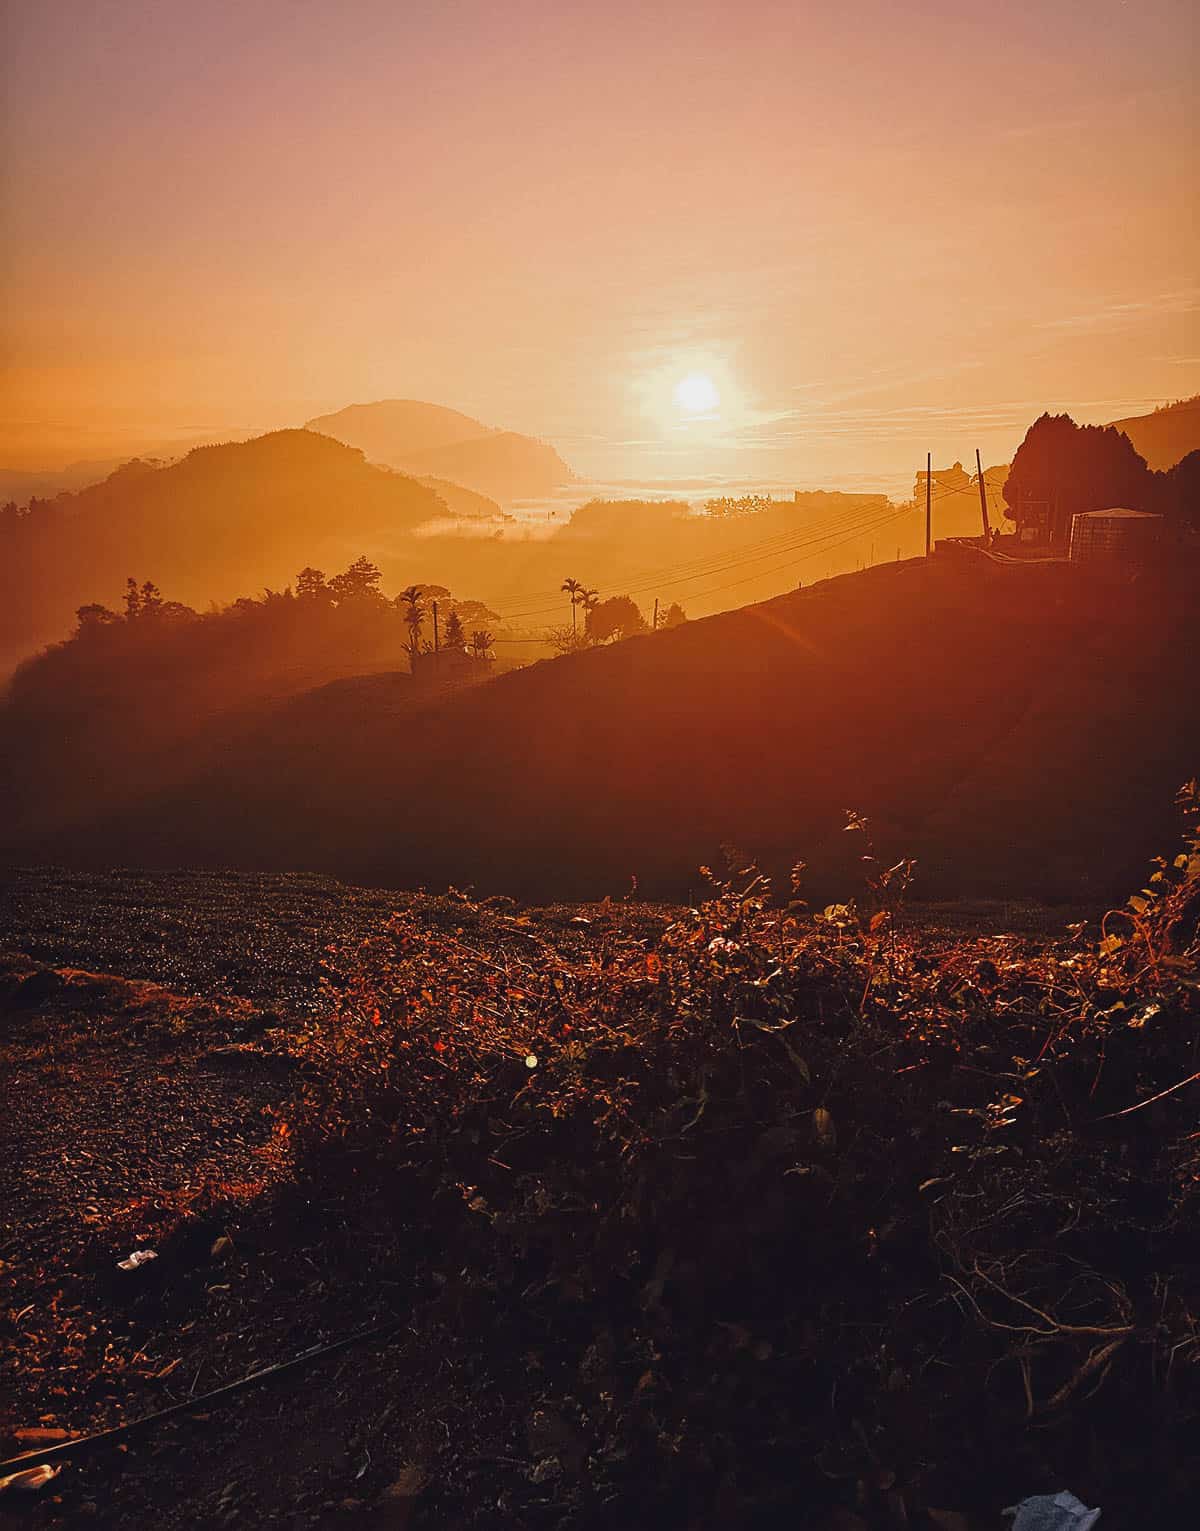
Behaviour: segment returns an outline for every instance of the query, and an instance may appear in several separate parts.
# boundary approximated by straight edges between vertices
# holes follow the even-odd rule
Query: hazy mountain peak
[[[487,425],[459,411],[417,400],[392,399],[351,406],[307,421],[306,428],[362,449],[368,459],[420,475],[441,478],[502,502],[544,496],[572,478],[571,470],[552,446],[535,438]]]

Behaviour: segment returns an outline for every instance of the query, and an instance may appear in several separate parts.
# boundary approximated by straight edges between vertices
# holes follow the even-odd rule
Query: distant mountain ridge
[[[500,502],[543,497],[574,478],[571,469],[552,446],[535,438],[489,426],[458,411],[416,400],[394,399],[356,405],[309,420],[304,428],[361,449],[369,459],[416,475],[442,478]]]
[[[1125,418],[1110,423],[1125,434],[1151,469],[1168,470],[1193,451],[1200,450],[1200,394],[1162,407],[1147,415]]]

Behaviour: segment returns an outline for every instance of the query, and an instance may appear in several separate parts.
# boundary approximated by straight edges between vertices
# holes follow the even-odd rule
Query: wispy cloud
[[[1034,328],[1067,333],[1105,333],[1126,328],[1147,319],[1170,315],[1179,315],[1200,310],[1200,288],[1189,288],[1126,302],[1109,301],[1085,312],[1043,321]]]

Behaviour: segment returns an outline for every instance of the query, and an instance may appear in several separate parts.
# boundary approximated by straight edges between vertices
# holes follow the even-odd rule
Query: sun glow
[[[749,393],[730,356],[711,346],[680,347],[667,343],[629,358],[628,376],[631,399],[642,426],[643,450],[668,453],[673,469],[691,474],[725,471],[729,452],[735,452],[757,419]]]
[[[712,379],[705,373],[690,373],[677,383],[674,390],[674,400],[678,409],[687,416],[711,415],[716,413],[720,406],[720,394]]]

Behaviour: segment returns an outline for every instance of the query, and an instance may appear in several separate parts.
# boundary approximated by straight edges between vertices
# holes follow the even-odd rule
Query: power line
[[[882,513],[874,506],[865,514],[852,511],[833,516],[816,532],[812,526],[793,529],[725,552],[665,566],[633,582],[622,576],[618,582],[625,586],[621,593],[633,594],[687,583],[784,553],[798,552],[834,537],[838,538],[825,552],[832,551],[859,536],[892,523],[913,512],[915,502],[907,502],[898,509],[890,507]],[[496,621],[511,623],[558,612],[562,603],[547,590],[549,604],[515,612],[495,613]],[[967,485],[954,485],[942,488],[930,498],[930,505],[969,492],[972,483],[969,479]],[[687,599],[695,599],[769,575],[773,570],[765,571],[693,594]],[[496,639],[498,643],[512,644],[545,642],[544,637]],[[819,555],[814,551],[777,567],[789,567]]]
[[[857,522],[846,532],[843,527],[830,530],[816,538],[808,539],[809,544],[825,541],[840,530],[845,532],[827,548],[815,548],[772,568],[745,576],[692,594],[689,599],[698,599],[760,579],[828,553],[870,531],[881,529],[911,512],[906,508],[902,510],[891,510]],[[516,639],[496,639],[496,643],[527,644],[546,641],[545,635]],[[736,567],[750,560],[738,560],[727,567]],[[703,576],[688,576],[694,578]]]
[[[663,567],[646,578],[631,583],[622,578],[623,593],[632,593],[683,583],[745,564],[822,541],[848,527],[869,527],[876,524],[881,514],[877,506],[865,513],[844,514],[831,518],[820,531],[814,531],[812,527],[798,529],[702,559]],[[499,619],[510,622],[547,614],[558,610],[562,603],[555,601],[550,605],[522,611],[497,614]],[[890,506],[882,515],[882,524],[910,513],[908,507],[894,511]],[[750,552],[755,548],[767,549],[761,552]],[[690,572],[676,573],[679,569]]]
[[[774,533],[770,537],[747,543],[740,547],[728,548],[722,551],[713,551],[682,562],[656,566],[645,566],[620,572],[613,576],[613,583],[624,583],[631,580],[649,578],[717,560],[722,560],[731,554],[790,540],[806,528],[793,526],[783,531]],[[513,605],[532,599],[540,599],[546,592],[541,589],[507,597]],[[859,513],[853,510],[836,512],[838,516]]]
[[[811,529],[811,524],[803,527],[792,527],[769,537],[720,552],[713,552],[680,563],[621,572],[613,576],[611,583],[625,586],[631,580],[640,580],[639,588],[645,588],[654,583],[658,578],[695,567],[701,573],[700,566],[724,562],[727,558],[747,553],[755,549],[766,549],[789,543],[798,536],[807,534]],[[835,523],[860,514],[875,514],[877,506],[852,508],[835,513],[832,519]],[[539,599],[550,592],[540,590],[507,597],[511,605],[531,599]],[[961,492],[958,486],[952,486],[935,494],[934,502]],[[544,607],[534,611],[513,613],[516,616],[540,614]],[[775,502],[782,505],[790,502]]]
[[[827,548],[805,554],[761,573],[752,575],[698,592],[693,592],[691,599],[699,599],[737,586],[810,560],[822,554],[831,552],[871,530],[880,529],[898,519],[904,512],[893,512],[870,525],[855,529]]]

